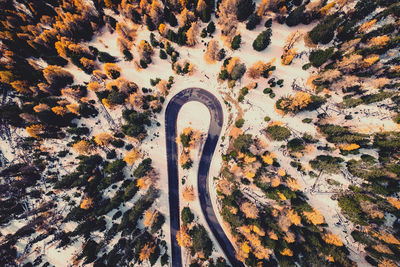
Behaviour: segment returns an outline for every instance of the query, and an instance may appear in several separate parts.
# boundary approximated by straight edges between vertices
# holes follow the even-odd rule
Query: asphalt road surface
[[[210,197],[208,182],[208,177],[209,169],[212,158],[221,130],[223,123],[223,113],[221,105],[217,98],[211,93],[203,89],[197,88],[189,88],[180,92],[173,97],[166,108],[165,118],[168,173],[169,200],[170,214],[170,221],[172,266],[177,267],[182,266],[181,249],[176,240],[176,234],[180,227],[179,194],[178,165],[178,157],[176,140],[177,134],[177,118],[179,111],[184,104],[191,101],[197,101],[202,103],[209,109],[210,115],[210,124],[207,137],[200,160],[198,172],[198,194],[202,211],[208,225],[223,251],[232,266],[244,266],[241,262],[236,259],[235,254],[235,250],[219,224],[213,209]],[[202,116],[202,114],[193,114],[193,116]]]

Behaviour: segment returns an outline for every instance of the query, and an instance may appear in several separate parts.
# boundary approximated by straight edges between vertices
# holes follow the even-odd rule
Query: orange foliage
[[[142,261],[146,261],[155,250],[156,248],[157,247],[153,244],[155,243],[150,244],[146,243],[142,249],[139,255],[139,259]]]
[[[241,204],[240,209],[245,215],[248,218],[254,219],[258,218],[258,210],[255,204],[249,202],[245,202]]]
[[[192,246],[192,242],[191,238],[187,232],[187,227],[185,226],[181,226],[180,230],[177,232],[176,237],[178,243],[181,247],[185,247],[187,248]]]
[[[67,109],[63,107],[60,106],[56,106],[50,109],[56,114],[56,115],[63,116],[67,113]]]
[[[368,57],[363,60],[365,64],[366,67],[368,67],[374,64],[378,61],[379,61],[379,55],[372,55]]]
[[[88,209],[91,207],[92,207],[93,203],[93,199],[91,198],[87,198],[83,200],[80,205],[80,208],[83,209],[87,210]]]
[[[36,125],[27,126],[26,129],[27,132],[31,137],[38,138],[38,135],[42,133],[44,130],[44,126],[39,124],[34,124]]]
[[[336,246],[343,246],[343,244],[340,238],[336,235],[330,232],[328,232],[322,236],[322,238],[326,243],[335,245]]]
[[[294,191],[299,191],[301,188],[300,184],[298,183],[296,179],[292,178],[288,178],[286,181],[287,184],[290,189]]]
[[[373,235],[379,239],[389,244],[391,244],[400,245],[400,242],[396,237],[389,233],[384,231],[379,232],[381,233],[374,233]]]
[[[308,104],[312,102],[310,94],[305,92],[297,92],[294,96],[290,96],[286,98],[283,99],[280,103],[280,105],[281,109],[286,110],[293,112],[300,110],[301,110],[309,105]]]
[[[359,148],[360,146],[356,144],[352,143],[354,144],[344,144],[339,146],[341,150],[348,151],[355,150]]]
[[[140,153],[139,155],[138,149],[133,149],[135,150],[132,150],[126,153],[126,154],[123,160],[129,165],[132,165],[136,160],[140,158]]]
[[[293,252],[288,248],[285,248],[284,250],[280,252],[280,254],[286,256],[291,256],[289,257],[293,256]]]
[[[146,227],[151,227],[153,224],[158,215],[158,212],[155,210],[146,210],[145,212],[144,221],[145,222],[143,222]]]
[[[81,140],[74,144],[73,145],[72,147],[77,153],[82,154],[89,154],[91,150],[91,147],[89,142],[85,140]]]
[[[390,39],[390,37],[386,35],[380,35],[382,36],[377,36],[372,38],[368,41],[368,45],[371,46],[375,46],[382,47],[386,45]]]
[[[395,199],[397,198],[392,197],[388,197],[387,200],[389,203],[391,205],[397,209],[400,209],[400,200]]]
[[[258,61],[252,65],[248,70],[247,72],[249,76],[250,77],[254,79],[260,78],[261,75],[272,66],[272,62],[265,63],[261,61]],[[271,73],[268,73],[268,77],[270,74]],[[228,71],[229,73],[231,72],[229,71]]]
[[[271,181],[271,187],[276,187],[280,185],[280,178],[276,176],[272,178]]]
[[[365,22],[364,24],[359,27],[358,32],[358,33],[362,33],[366,31],[372,27],[377,21],[377,19],[373,19],[373,20]]]
[[[148,187],[148,185],[147,181],[143,178],[139,178],[138,180],[137,178],[137,185],[140,189],[144,189]]]
[[[195,199],[195,194],[193,186],[186,186],[183,190],[183,197],[186,201],[191,202],[189,201],[194,201]]]
[[[309,221],[313,224],[316,225],[321,224],[325,222],[323,215],[316,209],[314,207],[313,211],[307,212],[308,211],[303,211],[303,214],[307,219]]]
[[[40,104],[39,104],[33,107],[33,110],[36,112],[40,112],[49,110],[51,108],[47,105],[42,103]]]
[[[95,141],[97,145],[102,146],[107,146],[113,139],[112,135],[104,132],[104,133],[97,134],[94,138],[94,142]]]
[[[291,209],[289,209],[287,213],[287,216],[292,224],[296,225],[296,226],[300,224],[301,222],[301,218],[298,214],[298,213]]]
[[[120,67],[119,68],[117,64],[113,63],[105,63],[104,68],[106,75],[110,77],[110,79],[113,75],[111,74],[114,72],[121,72],[121,68]]]
[[[295,48],[291,48],[283,53],[281,60],[282,65],[290,65],[293,59],[297,54],[297,52]]]
[[[69,104],[67,106],[66,104],[66,108],[68,109],[68,111],[74,114],[79,115],[79,106],[76,104]]]
[[[167,28],[165,24],[161,23],[158,28],[158,30],[160,34],[160,35],[165,37],[167,34]]]

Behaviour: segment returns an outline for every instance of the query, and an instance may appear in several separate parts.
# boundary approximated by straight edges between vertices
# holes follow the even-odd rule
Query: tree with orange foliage
[[[55,113],[55,114],[60,116],[64,116],[68,111],[65,107],[60,106],[56,106],[50,109]]]
[[[33,92],[29,89],[29,85],[27,81],[24,81],[18,80],[10,83],[12,87],[13,87],[16,92],[24,94],[30,94]]]
[[[104,69],[106,73],[109,77],[113,79],[117,79],[120,76],[121,68],[116,65],[118,64],[112,63],[107,63],[104,65]]]
[[[126,153],[126,154],[123,160],[129,165],[132,165],[136,160],[140,158],[140,154],[138,150],[139,149],[134,149],[130,151]]]
[[[177,231],[176,238],[178,243],[181,247],[185,247],[187,248],[192,246],[192,240],[188,233],[188,230],[186,226],[182,225],[179,231]]]
[[[137,178],[137,185],[140,189],[144,189],[148,187],[150,185],[147,183],[147,179],[143,178],[139,178],[138,180]]]
[[[290,65],[292,61],[297,54],[297,52],[295,48],[292,48],[284,52],[284,55],[283,53],[281,61],[282,65]]]
[[[163,8],[159,1],[157,0],[152,0],[152,2],[149,15],[151,19],[155,26],[156,25],[160,25],[158,24],[162,21],[163,13]]]
[[[322,238],[326,243],[331,244],[337,246],[343,246],[343,244],[340,238],[336,235],[330,232],[326,233],[327,234],[322,235]]]
[[[155,244],[152,242],[151,244],[147,243],[144,245],[139,255],[140,262],[141,261],[146,261],[155,250],[156,248]]]
[[[247,72],[250,78],[257,79],[261,77],[262,76],[266,78],[270,75],[272,71],[268,71],[271,67],[272,66],[272,62],[265,63],[261,61],[258,61],[252,65],[248,70]],[[267,71],[269,72],[266,72]]]
[[[90,154],[92,148],[89,142],[85,140],[81,140],[72,145],[72,147],[77,153],[86,155],[89,154]]]
[[[391,205],[397,209],[399,209],[400,211],[400,200],[397,199],[393,197],[388,197],[387,200],[389,203]]]
[[[86,198],[81,202],[80,207],[80,208],[86,210],[92,207],[93,205],[93,199],[91,198]]]
[[[153,50],[149,43],[145,40],[141,40],[137,47],[137,50],[141,60],[147,61],[151,60],[151,55],[153,54]]]
[[[355,150],[361,147],[357,144],[351,143],[353,144],[345,144],[339,145],[340,149],[344,151],[350,151]]]
[[[377,36],[372,38],[368,41],[368,45],[371,47],[375,46],[382,47],[386,45],[390,39],[390,37],[386,35],[380,35],[382,36]]]
[[[144,217],[144,221],[143,222],[146,227],[151,227],[153,224],[158,215],[158,211],[154,210],[146,210],[145,213]]]
[[[321,224],[325,222],[323,215],[316,209],[314,208],[313,210],[309,212],[307,211],[303,211],[303,214],[307,219],[309,221],[313,224],[316,225]]]
[[[64,87],[69,84],[73,83],[73,75],[69,72],[63,69],[62,67],[54,65],[48,65],[43,71],[43,75],[46,80],[53,88],[58,89]]]
[[[33,110],[38,113],[41,112],[50,110],[50,107],[46,104],[41,103],[33,107]]]
[[[297,212],[292,209],[289,209],[287,213],[287,216],[292,224],[296,225],[296,226],[300,224],[301,222],[301,218],[298,214]]]
[[[297,92],[295,95],[291,96],[283,97],[276,102],[276,108],[285,112],[297,113],[299,112],[308,106],[312,101],[311,95],[309,93],[305,92]]]
[[[76,104],[70,104],[66,105],[67,110],[72,113],[76,115],[77,115],[81,114],[79,112],[79,106]]]
[[[104,133],[100,133],[94,136],[94,141],[95,141],[97,145],[102,147],[106,146],[114,139],[111,134],[103,132]]]
[[[358,28],[358,33],[364,33],[374,25],[377,21],[377,19],[373,19],[373,20],[365,22],[365,23]]]
[[[91,74],[96,67],[96,63],[92,60],[85,57],[82,57],[80,60],[80,62],[82,65],[83,70],[87,73],[90,74]]]
[[[219,46],[218,41],[217,41],[213,39],[208,43],[206,51],[204,55],[204,60],[205,58],[206,63],[211,64],[211,63],[215,63],[218,59]]]
[[[158,30],[161,36],[166,37],[168,30],[165,24],[163,23],[161,23],[158,28]]]
[[[26,129],[27,132],[31,137],[38,138],[40,137],[38,136],[44,132],[44,126],[40,124],[33,124],[35,125],[27,126]]]
[[[248,218],[254,219],[258,218],[258,210],[255,204],[254,204],[250,202],[245,202],[241,204],[240,209],[245,215]]]
[[[184,187],[182,194],[183,194],[183,198],[187,201],[190,202],[195,200],[195,194],[194,189],[192,185]]]
[[[195,46],[197,42],[196,40],[196,36],[198,33],[198,24],[195,22],[194,21],[191,25],[191,26],[187,32],[186,31],[187,40],[186,42],[188,46]]]

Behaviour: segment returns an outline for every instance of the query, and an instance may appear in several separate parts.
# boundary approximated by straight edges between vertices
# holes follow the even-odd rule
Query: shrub
[[[291,12],[289,14],[285,21],[288,26],[290,27],[295,26],[302,22],[304,15],[305,6],[303,5],[299,7],[298,7]]]
[[[315,158],[315,159],[310,161],[311,167],[316,170],[323,172],[330,173],[340,173],[340,163],[344,162],[344,159],[343,159],[339,157],[334,157],[327,155],[320,155]]]
[[[244,63],[239,63],[234,66],[231,72],[230,76],[232,80],[237,80],[241,78],[244,74],[246,71],[246,67]]]
[[[201,225],[196,225],[189,233],[192,238],[193,244],[193,250],[196,252],[203,252],[205,257],[206,258],[210,257],[212,253],[213,248],[213,244],[207,233],[206,229]]]
[[[312,51],[309,56],[310,63],[315,67],[319,67],[327,61],[334,53],[334,48],[332,47],[325,50],[322,50],[320,49]]]
[[[264,25],[266,28],[270,28],[272,25],[272,18],[270,18],[267,20],[266,21]]]
[[[146,158],[141,162],[135,170],[133,174],[136,178],[140,178],[146,175],[147,172],[152,169],[151,164],[152,164],[152,160],[150,158]]]
[[[311,30],[308,34],[314,44],[323,43],[321,44],[326,44],[328,43],[333,39],[335,30],[341,20],[336,14],[327,17]]]
[[[251,30],[253,30],[261,21],[261,16],[260,18],[257,14],[253,13],[249,18],[248,22],[246,24],[246,29]]]
[[[290,130],[285,127],[283,127],[278,125],[274,125],[272,126],[268,126],[266,130],[267,134],[271,136],[271,138],[278,141],[282,141],[287,139],[289,138],[291,134]]]
[[[270,45],[270,40],[272,33],[271,29],[267,29],[259,34],[255,40],[254,39],[253,46],[254,50],[259,51],[261,51],[268,47],[269,43]]]
[[[112,162],[108,163],[104,170],[105,173],[114,174],[120,173],[125,166],[126,166],[126,162],[122,160],[118,159]]]
[[[101,52],[101,50],[98,54],[98,60],[103,63],[114,63],[116,62],[116,58],[105,52]]]
[[[240,21],[245,21],[253,12],[255,8],[255,3],[251,0],[239,0],[237,7],[236,16],[237,14],[237,19]]]
[[[162,49],[160,49],[159,57],[162,59],[165,59],[163,60],[167,59],[167,55],[165,51]]]
[[[189,207],[184,207],[181,212],[181,219],[184,225],[185,223],[185,225],[191,223],[194,219],[194,215],[191,211]]]
[[[214,33],[216,28],[215,29],[215,25],[213,21],[211,21],[207,26],[207,28],[206,29],[209,34],[210,34]]]
[[[305,146],[303,144],[303,140],[299,138],[293,138],[295,139],[291,139],[287,144],[288,150],[289,148],[292,152],[296,152],[301,151],[305,149]]]
[[[235,122],[235,126],[238,128],[241,128],[242,127],[244,123],[244,119],[242,118],[240,119],[239,119]]]
[[[241,134],[235,139],[233,145],[235,149],[241,152],[245,153],[249,151],[249,148],[253,141],[252,140],[252,135],[250,134]]]
[[[231,45],[231,48],[234,50],[236,50],[240,48],[241,40],[241,35],[239,34],[237,35],[233,38]]]
[[[130,61],[133,60],[133,56],[131,52],[127,49],[124,49],[123,52],[124,58],[126,61]]]

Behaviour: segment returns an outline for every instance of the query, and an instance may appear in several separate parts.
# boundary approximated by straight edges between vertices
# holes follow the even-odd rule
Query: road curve
[[[166,140],[166,144],[168,171],[169,203],[170,213],[170,223],[172,266],[177,267],[182,266],[181,249],[176,240],[176,234],[180,227],[179,194],[178,163],[178,154],[176,141],[177,133],[177,118],[179,111],[184,104],[191,101],[197,101],[202,103],[209,109],[210,115],[210,124],[207,137],[200,160],[198,172],[198,192],[201,208],[208,225],[223,251],[232,266],[244,266],[241,262],[236,259],[235,254],[235,250],[219,224],[213,209],[209,191],[208,174],[211,161],[221,130],[223,123],[223,113],[221,105],[217,98],[212,93],[200,88],[188,88],[180,92],[173,97],[168,104],[165,114]],[[193,114],[193,116],[201,116],[201,114]]]

